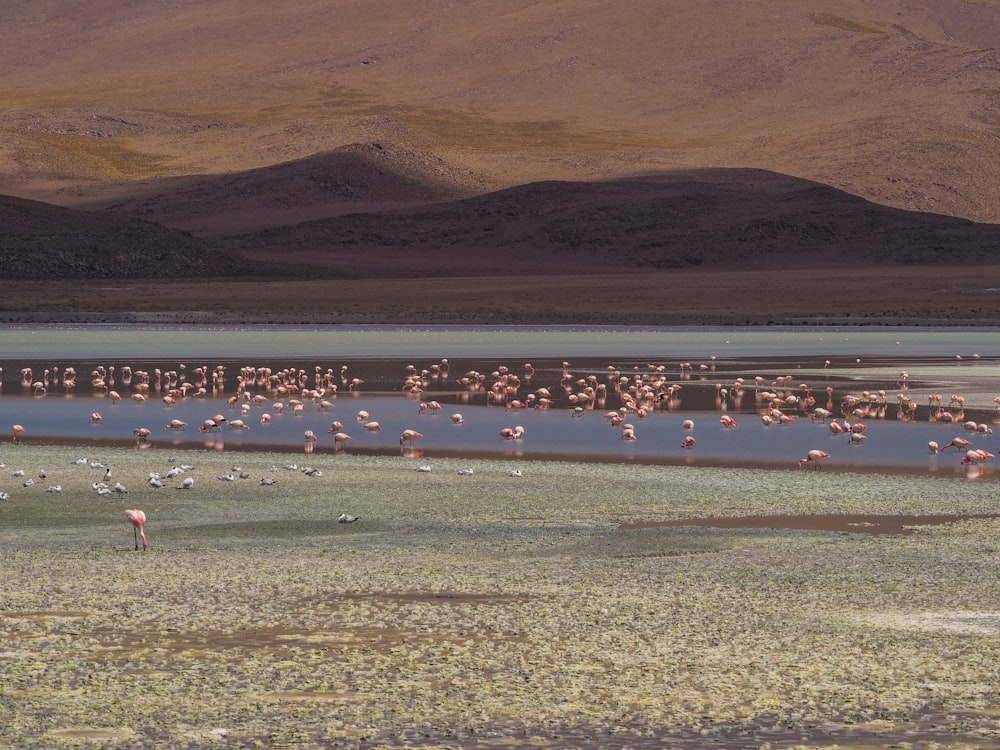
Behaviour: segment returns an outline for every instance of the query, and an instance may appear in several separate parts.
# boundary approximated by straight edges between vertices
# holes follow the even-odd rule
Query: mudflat
[[[273,279],[193,280],[189,279],[57,281],[16,281],[5,284],[0,321],[74,321],[280,323],[421,324],[539,324],[732,325],[761,324],[996,325],[1000,308],[1000,265],[958,269],[922,266],[760,271],[720,271],[660,270],[635,273],[596,272],[541,276],[443,277],[404,279]]]

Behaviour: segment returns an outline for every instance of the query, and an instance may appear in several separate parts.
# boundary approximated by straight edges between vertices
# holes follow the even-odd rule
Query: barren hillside
[[[613,6],[592,0],[532,0],[411,3],[407,0],[275,3],[258,0],[181,0],[167,4],[129,2],[73,3],[25,0],[5,4],[0,64],[5,83],[0,98],[0,192],[70,205],[129,197],[137,179],[237,172],[295,161],[357,142],[375,142],[426,153],[495,189],[545,179],[590,180],[672,168],[751,167],[807,178],[886,205],[1000,222],[1000,4],[993,0],[930,4],[906,0],[841,0],[824,4],[771,0],[741,5],[717,0],[668,9],[655,0]]]
[[[274,315],[298,316],[305,282],[312,283],[308,320],[344,319],[325,279],[451,276],[502,276],[562,275],[566,281],[533,308],[538,319],[559,319],[563,300],[579,301],[596,273],[637,273],[650,309],[688,321],[691,309],[672,309],[665,290],[684,269],[739,270],[719,298],[762,300],[775,272],[822,268],[852,275],[852,313],[900,320],[928,298],[923,292],[893,302],[878,266],[927,266],[919,286],[939,296],[937,268],[1000,267],[1000,0],[929,4],[908,0],[836,0],[823,4],[776,0],[741,5],[719,0],[672,8],[654,0],[615,5],[588,0],[322,2],[313,0],[281,5],[255,0],[179,0],[166,4],[114,0],[98,3],[14,0],[3,7],[4,44],[0,46],[0,196],[0,277],[9,278],[139,277],[276,274],[283,283],[213,292],[219,310],[238,317],[254,304]],[[952,289],[914,317],[996,319],[993,284],[982,283],[975,304],[951,304]],[[508,287],[498,282],[489,301],[482,280],[469,303],[487,317],[506,315]],[[438,308],[406,284],[394,287],[395,317]],[[33,286],[4,297],[6,311],[54,310]],[[151,301],[163,309],[209,298],[198,289]],[[718,313],[716,320],[783,318],[797,310],[748,316],[744,306]],[[634,319],[629,309],[602,303],[592,313]],[[800,302],[816,316],[825,316],[822,299],[803,295]],[[374,299],[366,319],[384,320],[386,304]],[[574,321],[591,314],[577,305]],[[979,270],[975,283],[996,274]]]

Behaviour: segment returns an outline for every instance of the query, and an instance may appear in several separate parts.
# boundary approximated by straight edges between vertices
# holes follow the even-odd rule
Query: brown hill
[[[659,0],[640,0],[613,7],[588,0],[489,2],[328,2],[313,0],[278,5],[262,0],[186,0],[165,4],[111,0],[99,3],[13,2],[4,6],[5,43],[0,48],[0,192],[73,206],[131,196],[134,183],[148,178],[235,173],[326,153],[350,143],[376,142],[432,154],[454,168],[485,176],[495,188],[546,180],[591,181],[653,171],[714,167],[760,168],[819,182],[886,205],[1000,223],[1000,50],[1000,6],[995,2],[919,3],[914,0],[841,0],[822,6],[785,0],[738,4],[715,0],[666,9]]]
[[[271,166],[231,174],[147,179],[130,187],[131,198],[105,206],[108,211],[142,218],[203,235],[224,236],[354,212],[452,200],[483,186],[480,180],[429,154],[379,143],[349,144],[326,153]]]
[[[1000,6],[992,0],[942,2],[839,0],[823,5],[777,0],[739,4],[714,0],[668,9],[658,0],[641,0],[613,6],[588,0],[487,2],[315,0],[278,4],[257,0],[181,0],[169,3],[73,3],[6,2],[0,60],[0,194],[104,213],[90,217],[4,200],[0,206],[2,272],[8,278],[149,274],[265,272],[281,263],[296,263],[281,284],[175,291],[156,304],[209,305],[206,315],[241,315],[239,305],[261,305],[281,319],[298,319],[306,298],[298,276],[479,274],[474,294],[464,299],[486,319],[508,315],[510,286],[497,281],[488,301],[484,274],[559,273],[540,281],[516,315],[557,320],[561,300],[597,299],[594,273],[640,269],[590,312],[576,305],[573,320],[606,314],[637,319],[618,303],[646,299],[649,319],[672,314],[707,322],[711,315],[672,309],[667,289],[721,289],[721,282],[677,278],[706,269],[746,268],[727,280],[714,320],[747,319],[745,299],[764,300],[775,271],[824,266],[851,269],[853,314],[865,284],[871,319],[931,319],[996,318],[997,269],[980,269],[942,292],[934,265],[922,266],[906,300],[884,301],[884,275],[861,272],[866,264],[996,264],[995,225],[1000,223]],[[325,283],[309,287],[310,320],[347,318],[328,300],[353,298],[359,319],[384,322],[388,304],[367,298],[387,286],[338,283],[336,296]],[[438,314],[440,290],[456,291],[443,279],[433,298],[402,300],[431,286],[394,286],[397,316]],[[31,289],[21,298],[5,295],[6,309],[53,309],[64,289]],[[823,298],[784,295],[782,311],[763,312],[754,319],[785,319],[802,308],[824,317]],[[257,261],[246,265],[225,251],[235,246]]]
[[[586,183],[552,182],[534,183],[460,201],[377,213],[354,214],[275,228],[237,238],[236,250],[264,264],[277,258],[318,271],[329,268],[346,277],[523,275],[582,273],[616,274],[641,269],[709,268],[755,270],[801,268],[858,268],[891,265],[935,264],[1000,263],[1000,226],[973,223],[965,219],[884,207],[817,183],[756,170],[690,170],[628,179]]]

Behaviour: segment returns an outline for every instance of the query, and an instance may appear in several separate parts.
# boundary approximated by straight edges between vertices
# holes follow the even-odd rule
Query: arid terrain
[[[594,2],[426,3],[303,2],[277,8],[257,0],[140,4],[118,1],[98,4],[14,3],[5,8],[6,42],[0,50],[0,275],[6,282],[0,313],[8,319],[274,320],[288,322],[491,322],[784,323],[836,320],[921,323],[995,322],[1000,275],[1000,3],[984,0],[945,5],[847,0],[819,6],[776,0],[742,6],[712,1],[679,11],[645,0],[617,8]]]

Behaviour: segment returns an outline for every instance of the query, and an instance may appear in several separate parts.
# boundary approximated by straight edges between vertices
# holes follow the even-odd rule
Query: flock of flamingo
[[[453,379],[449,360],[442,359],[423,369],[405,365],[398,389],[418,400],[418,415],[443,411],[441,402],[425,398],[431,385],[446,383],[462,392],[482,395],[487,405],[501,406],[508,412],[530,409],[568,408],[574,418],[598,409],[625,441],[638,440],[638,423],[654,411],[671,409],[690,380],[715,372],[714,357],[710,363],[694,367],[689,363],[679,363],[675,370],[663,365],[636,366],[628,370],[608,365],[604,374],[575,375],[567,361],[558,366],[558,385],[533,387],[536,367],[525,363],[518,372],[502,364],[489,373],[470,370]],[[754,410],[765,427],[784,425],[802,417],[826,425],[833,434],[846,433],[851,444],[861,444],[867,439],[865,420],[885,418],[895,405],[896,419],[913,420],[917,413],[917,401],[908,395],[909,373],[901,372],[897,380],[899,392],[891,400],[883,390],[845,395],[835,399],[832,386],[818,391],[790,376],[734,378],[731,383],[714,382],[716,407],[720,410],[719,425],[724,430],[738,429],[739,423],[729,410],[747,412],[742,402],[751,393]],[[260,406],[259,422],[266,425],[277,412],[302,413],[306,408],[330,411],[341,388],[355,394],[365,385],[365,379],[348,376],[348,366],[280,369],[246,365],[235,375],[235,390],[226,402],[239,416],[218,413],[204,419],[197,429],[204,433],[249,429],[252,410]],[[182,364],[176,369],[147,371],[130,367],[96,366],[86,379],[93,394],[114,403],[127,398],[140,403],[158,395],[166,408],[184,399],[216,398],[225,393],[228,376],[225,366],[189,368]],[[81,379],[73,367],[52,366],[37,378],[30,367],[20,370],[21,386],[37,398],[78,389]],[[971,436],[993,433],[989,424],[965,418],[965,398],[954,394],[946,404],[941,394],[928,396],[927,419],[959,426]],[[929,441],[928,452],[961,451],[961,464],[981,464],[996,456],[983,448],[973,447],[969,438],[958,436],[943,445]],[[125,515],[135,531],[135,549],[149,547],[144,531],[146,516],[140,509],[128,509]],[[797,460],[797,467],[819,467],[831,454],[816,447]],[[333,420],[329,429],[336,452],[352,439],[341,421]],[[381,432],[383,426],[364,409],[357,412],[357,424],[367,432]],[[399,444],[404,451],[425,436],[409,426],[399,433]],[[502,428],[497,436],[504,440],[524,440],[526,430],[521,424]],[[11,427],[11,444],[23,443],[28,430],[19,422]],[[152,429],[136,426],[132,437],[139,442],[152,440]],[[169,431],[186,430],[188,422],[174,417],[162,427]],[[307,454],[320,439],[312,429],[303,433]],[[680,447],[694,451],[697,439],[689,433]],[[452,423],[462,425],[466,418],[459,411],[449,415]],[[100,423],[103,418],[97,409],[88,416],[91,423]],[[694,420],[682,420],[682,429],[693,432]],[[194,481],[188,476],[178,488],[191,489]],[[1000,398],[993,398],[994,415],[1000,415]],[[162,478],[150,476],[151,487]],[[610,398],[616,408],[607,409]]]

